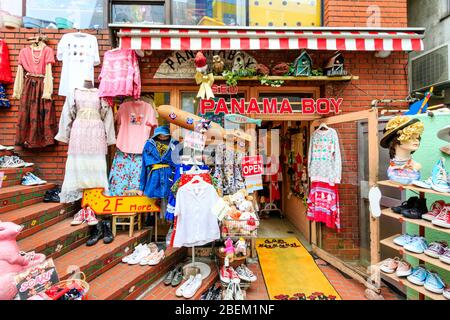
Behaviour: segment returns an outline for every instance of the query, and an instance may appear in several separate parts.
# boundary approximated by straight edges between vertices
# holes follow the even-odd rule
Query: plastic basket
[[[223,238],[230,237],[257,238],[257,232],[259,225],[259,220],[254,218],[246,219],[241,219],[237,220],[229,218],[230,217],[226,217],[222,220],[221,227],[221,237]]]

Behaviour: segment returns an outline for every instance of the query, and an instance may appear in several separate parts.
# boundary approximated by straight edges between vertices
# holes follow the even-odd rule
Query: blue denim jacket
[[[176,146],[179,142],[175,140],[171,139],[168,150],[161,158],[156,146],[156,142],[152,139],[148,139],[144,147],[142,158],[142,168],[140,182],[140,191],[141,189],[148,198],[167,198],[170,192],[170,189],[173,183],[172,179],[173,171],[175,167],[175,164],[172,160],[171,156]],[[154,164],[166,164],[170,167],[151,170]]]

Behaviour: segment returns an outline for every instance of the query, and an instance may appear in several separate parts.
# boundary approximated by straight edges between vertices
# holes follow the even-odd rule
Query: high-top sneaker
[[[450,187],[447,181],[447,173],[445,169],[445,160],[444,158],[440,158],[432,170],[432,189],[439,192],[450,192]]]
[[[426,199],[424,198],[419,198],[414,204],[412,208],[402,210],[401,213],[404,217],[412,219],[421,219],[422,215],[428,212],[428,210],[426,204]]]
[[[106,244],[113,242],[114,238],[111,227],[111,221],[109,220],[103,220],[101,224],[103,225],[103,231],[104,235],[103,242]]]
[[[432,220],[432,224],[445,228],[449,228],[450,230],[450,204],[446,204],[446,206],[442,209],[440,214],[434,219]]]
[[[401,214],[402,210],[407,209],[411,209],[414,205],[419,199],[420,198],[416,196],[412,196],[414,197],[410,197],[407,201],[404,201],[400,206],[392,207],[392,211],[398,214]]]
[[[431,206],[429,212],[426,212],[428,213],[422,215],[422,219],[429,221],[431,221],[437,217],[440,213],[442,209],[443,209],[445,205],[445,201],[441,200],[437,200],[439,201],[435,201]]]
[[[86,244],[87,246],[91,246],[96,244],[102,237],[103,239],[103,224],[101,223],[99,223],[94,226],[91,227],[90,232],[90,236]]]

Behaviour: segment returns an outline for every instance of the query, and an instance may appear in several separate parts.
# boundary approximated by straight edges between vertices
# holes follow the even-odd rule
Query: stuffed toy
[[[25,253],[20,252],[16,240],[16,238],[23,228],[23,227],[11,222],[0,222],[0,300],[12,300],[17,293],[17,290],[13,278],[14,275],[45,261],[45,254]]]
[[[224,67],[224,62],[219,55],[214,55],[213,58],[212,68],[214,73],[218,75],[220,75],[223,73]]]
[[[206,57],[204,55],[200,50],[199,53],[198,51],[194,60],[195,68],[196,66],[196,71],[201,73],[204,74],[205,74],[208,68],[207,61]]]
[[[253,197],[249,196],[246,190],[247,189],[242,189],[230,196],[232,197],[230,198],[236,206],[239,211],[244,212],[254,212],[253,204],[252,203]]]
[[[220,252],[225,253],[225,260],[227,257],[229,262],[233,262],[234,259],[235,249],[233,245],[233,242],[230,237],[225,240],[225,248],[220,248]]]
[[[235,253],[233,253],[237,256],[240,254],[245,257],[247,254],[247,245],[245,240],[241,237],[235,244]]]

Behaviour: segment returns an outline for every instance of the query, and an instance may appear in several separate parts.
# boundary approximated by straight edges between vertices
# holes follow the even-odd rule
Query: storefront
[[[153,126],[170,124],[170,136],[178,141],[184,141],[191,131],[189,120],[192,115],[211,120],[227,131],[226,144],[231,144],[231,149],[241,154],[234,164],[233,170],[241,170],[243,156],[263,156],[263,161],[270,174],[253,181],[253,205],[259,212],[259,220],[266,215],[273,218],[259,221],[270,229],[270,222],[277,213],[295,226],[303,238],[303,245],[311,245],[315,254],[362,282],[366,280],[368,274],[367,267],[380,261],[379,220],[371,217],[365,197],[367,189],[377,184],[379,167],[379,111],[371,101],[387,97],[394,100],[404,99],[408,94],[404,65],[407,60],[405,52],[422,50],[423,29],[398,28],[254,27],[258,21],[248,27],[230,26],[189,26],[171,25],[159,26],[121,23],[118,14],[113,14],[109,30],[87,31],[98,40],[100,61],[104,61],[105,52],[119,52],[132,49],[139,53],[138,63],[140,100],[153,103],[155,112],[161,111]],[[334,168],[323,175],[330,177],[327,196],[334,198],[329,207],[339,207],[338,212],[329,208],[333,215],[327,222],[309,207],[308,199],[314,186],[309,175],[311,160],[310,142],[323,132],[333,132],[332,144],[324,146],[332,151]],[[18,149],[22,157],[40,167],[42,178],[52,182],[62,183],[65,175],[67,145],[57,144],[38,151],[24,148]],[[17,70],[17,57],[23,45],[18,31],[5,30],[0,34],[9,40],[13,70]],[[4,144],[11,144],[14,138],[16,115],[11,112],[1,120],[4,125]],[[198,52],[203,52],[208,66],[207,79],[196,80],[197,73],[195,59]],[[164,220],[165,213],[161,211],[155,224],[160,241],[165,238],[171,224]],[[47,45],[56,47],[65,33],[51,30],[43,32],[51,38]],[[206,83],[214,96],[212,100],[198,98],[199,86]],[[161,106],[169,106],[188,113],[183,126],[178,123],[184,114],[174,111],[164,116]],[[364,155],[360,154],[358,146],[364,140],[358,135],[361,126],[365,126],[367,143]],[[209,167],[217,166],[217,147],[211,147],[209,155]],[[108,169],[114,168],[115,146],[108,149]],[[65,101],[63,97],[54,97],[59,120]],[[223,196],[236,194],[241,188],[225,186]],[[53,76],[57,85],[61,80],[61,65],[57,64]],[[244,121],[230,121],[228,115],[240,114],[249,117]],[[111,112],[117,112],[123,99],[115,98]],[[41,31],[23,29],[24,33],[32,36]],[[120,296],[128,298],[137,294],[133,290]],[[250,237],[254,249],[262,244]],[[100,66],[95,68],[95,80],[101,70]],[[247,181],[241,171],[241,186]],[[88,277],[94,278],[98,275],[94,270]],[[391,52],[385,58],[379,52]],[[11,95],[13,89],[8,87],[6,92]],[[70,245],[62,249],[69,251]],[[235,171],[230,176],[238,176]]]

